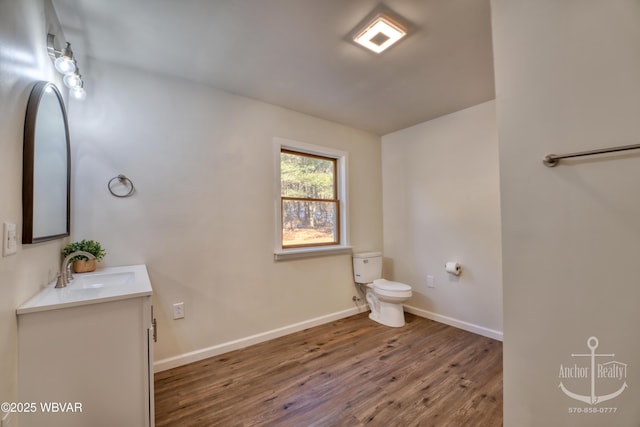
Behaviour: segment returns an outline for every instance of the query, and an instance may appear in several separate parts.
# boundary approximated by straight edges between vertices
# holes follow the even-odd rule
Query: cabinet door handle
[[[156,342],[157,342],[157,322],[155,318],[152,319],[153,335],[153,341]]]

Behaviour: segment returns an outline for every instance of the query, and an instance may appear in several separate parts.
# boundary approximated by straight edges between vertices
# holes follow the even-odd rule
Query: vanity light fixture
[[[57,71],[64,75],[63,80],[64,84],[69,88],[72,96],[77,99],[82,100],[86,98],[86,93],[83,87],[83,83],[76,60],[74,57],[70,42],[66,42],[65,47],[60,50],[55,49],[55,35],[49,33],[47,36],[47,44],[48,54],[54,62],[54,65]]]
[[[353,41],[376,53],[381,53],[399,40],[407,34],[407,29],[396,19],[391,18],[387,13],[382,12],[374,15],[373,19],[368,21],[356,31]]]

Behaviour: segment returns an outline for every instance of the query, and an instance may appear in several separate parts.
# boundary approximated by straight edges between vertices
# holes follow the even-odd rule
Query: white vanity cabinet
[[[153,328],[150,284],[148,292],[119,293],[116,297],[103,289],[111,284],[91,288],[93,282],[88,280],[82,290],[73,288],[55,289],[53,299],[63,300],[66,293],[81,292],[94,297],[79,301],[46,305],[28,303],[18,308],[19,358],[18,386],[20,403],[36,410],[18,414],[20,427],[42,426],[87,427],[137,427],[154,425],[153,404]],[[105,275],[110,273],[105,269],[96,273]],[[128,290],[136,288],[129,283]],[[140,274],[146,275],[146,267]]]

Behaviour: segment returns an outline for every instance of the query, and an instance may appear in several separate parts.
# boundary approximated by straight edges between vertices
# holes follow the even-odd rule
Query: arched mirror
[[[62,97],[55,84],[45,81],[36,82],[32,90],[28,101],[25,122],[23,164],[23,229],[22,242],[27,244],[62,238],[70,234],[70,147],[67,117]]]

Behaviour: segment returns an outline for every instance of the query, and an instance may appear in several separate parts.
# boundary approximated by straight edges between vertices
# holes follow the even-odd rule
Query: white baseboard
[[[368,310],[367,304],[301,322],[232,341],[172,357],[160,360],[154,362],[154,372],[159,372],[212,357],[231,351],[243,348],[255,344],[273,339],[316,326],[351,316]]]
[[[442,323],[480,335],[501,341],[503,341],[503,332],[494,330],[460,320],[421,309],[412,306],[404,305],[404,310],[407,312]]]
[[[198,361],[279,337],[344,318],[369,310],[368,305],[363,305],[305,321],[235,340],[176,356],[160,360],[154,362],[154,372],[159,372]],[[410,306],[404,305],[404,311],[474,333],[501,341],[503,340],[503,333],[501,332],[421,309]]]

